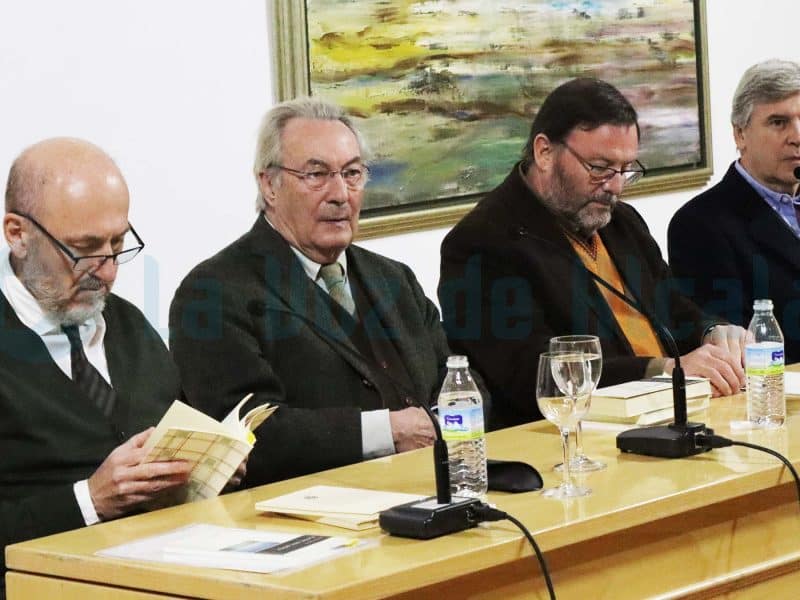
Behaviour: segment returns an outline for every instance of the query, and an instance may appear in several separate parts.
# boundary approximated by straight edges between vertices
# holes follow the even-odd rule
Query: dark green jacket
[[[358,307],[367,337],[391,343],[408,378],[396,385],[389,381],[373,359],[360,350],[329,296],[309,279],[287,242],[259,215],[251,231],[194,269],[180,285],[170,309],[170,345],[189,403],[216,418],[222,418],[246,393],[255,393],[254,403],[277,403],[281,406],[257,432],[257,441],[248,463],[246,485],[254,485],[362,461],[361,411],[385,408],[396,409],[434,400],[441,384],[449,351],[436,307],[426,297],[408,266],[354,246],[347,249],[348,272],[364,293]]]

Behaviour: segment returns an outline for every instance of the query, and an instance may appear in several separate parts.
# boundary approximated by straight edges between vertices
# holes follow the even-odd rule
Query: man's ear
[[[12,254],[17,258],[24,258],[27,253],[29,237],[22,224],[23,218],[12,213],[6,213],[3,220],[3,230],[6,241]]]
[[[258,178],[260,191],[265,202],[269,206],[273,206],[276,195],[278,183],[275,179],[279,176],[272,171],[259,172]]]
[[[540,133],[534,138],[532,146],[533,154],[533,163],[540,171],[551,171],[556,157],[556,150],[555,146],[545,134]]]
[[[740,155],[742,154],[746,147],[745,135],[744,128],[733,124],[733,134],[735,142],[736,147]]]

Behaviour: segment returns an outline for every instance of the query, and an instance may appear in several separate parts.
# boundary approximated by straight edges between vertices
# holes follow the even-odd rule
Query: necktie
[[[319,271],[319,277],[323,280],[331,298],[347,311],[351,316],[355,316],[355,305],[345,286],[345,280],[343,268],[339,263],[331,263],[321,267]]]
[[[88,360],[84,351],[77,325],[61,326],[70,343],[72,379],[79,386],[106,417],[110,416],[113,410],[116,398],[115,391]]]

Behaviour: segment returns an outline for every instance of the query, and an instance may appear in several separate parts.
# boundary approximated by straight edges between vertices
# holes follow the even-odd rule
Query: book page
[[[359,516],[374,519],[378,513],[394,506],[421,499],[426,496],[393,492],[320,485],[256,503],[255,510],[288,514],[307,515],[337,519],[347,518],[351,520]]]
[[[144,446],[148,452],[143,462],[150,462],[174,460],[184,460],[195,464],[186,486],[148,505],[150,509],[203,499],[218,495],[240,464],[251,452],[255,439],[251,431],[239,422],[238,415],[242,405],[251,398],[252,394],[240,401],[222,424],[207,415],[177,400],[173,402]],[[277,408],[264,405],[247,414],[258,411],[262,422]]]

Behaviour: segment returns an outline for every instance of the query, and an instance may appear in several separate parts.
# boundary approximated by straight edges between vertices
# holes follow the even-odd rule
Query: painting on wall
[[[642,132],[640,160],[648,169],[648,177],[630,188],[631,196],[703,184],[711,174],[705,67],[704,1],[700,0],[496,0],[274,0],[272,24],[279,100],[308,93],[342,105],[356,120],[369,145],[371,174],[362,212],[362,230],[372,236],[452,223],[486,192],[499,184],[520,156],[532,119],[545,96],[556,86],[578,75],[602,78],[619,88],[638,110]]]

